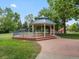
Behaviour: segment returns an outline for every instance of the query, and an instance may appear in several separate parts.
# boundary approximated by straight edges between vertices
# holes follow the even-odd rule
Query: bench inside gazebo
[[[20,36],[22,35],[18,36],[20,35],[13,37],[16,38],[22,39],[35,40],[42,40],[55,39],[56,38],[55,35],[55,23],[51,20],[50,20],[46,17],[38,17],[34,19],[36,20],[31,23],[32,29],[32,33],[28,34],[30,35],[26,35]]]

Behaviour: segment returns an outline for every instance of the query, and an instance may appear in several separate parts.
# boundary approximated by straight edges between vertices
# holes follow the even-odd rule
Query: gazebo
[[[50,37],[52,34],[53,36],[55,35],[55,23],[47,17],[37,17],[37,18],[35,18],[35,21],[34,21],[31,24],[32,25],[32,33],[33,33],[33,35],[36,34],[35,32],[37,31],[35,31],[36,30],[36,27],[39,27],[40,33],[43,34],[43,37],[46,37],[46,35],[50,34]],[[48,31],[47,30],[48,30]],[[47,33],[48,32],[48,33]],[[38,34],[38,33],[37,34]]]
[[[14,35],[13,38],[21,39],[30,40],[44,40],[55,39],[56,38],[55,35],[55,23],[53,21],[46,17],[38,17],[34,19],[36,20],[31,23],[32,29],[32,33],[29,33],[29,32],[26,34]]]

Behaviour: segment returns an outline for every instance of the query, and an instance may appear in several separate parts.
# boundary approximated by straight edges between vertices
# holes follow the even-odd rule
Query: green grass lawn
[[[62,38],[73,39],[79,39],[79,33],[75,34],[77,33],[69,33],[67,34],[60,34],[58,35]]]
[[[12,40],[12,34],[0,34],[0,40]]]
[[[12,39],[12,35],[10,34],[0,34],[0,59],[35,59],[35,58],[40,51],[40,47],[39,44],[35,43],[37,42],[32,41],[18,40]]]

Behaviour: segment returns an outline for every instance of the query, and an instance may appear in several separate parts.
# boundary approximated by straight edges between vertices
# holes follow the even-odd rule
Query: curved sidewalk
[[[40,53],[37,57],[36,59],[79,59],[79,40],[74,40],[62,39],[64,40],[60,39],[59,40],[57,39],[53,40],[51,40],[39,41],[38,42],[41,46],[42,48]]]

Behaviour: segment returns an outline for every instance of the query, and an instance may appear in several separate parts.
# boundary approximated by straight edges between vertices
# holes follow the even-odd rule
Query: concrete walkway
[[[36,59],[79,59],[79,40],[72,40],[64,39],[66,40],[58,39],[60,40],[56,39],[52,39],[52,40],[38,41],[38,42],[41,46],[42,48],[40,53],[37,57]]]

